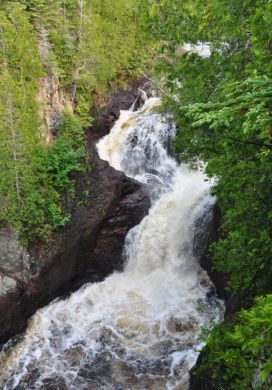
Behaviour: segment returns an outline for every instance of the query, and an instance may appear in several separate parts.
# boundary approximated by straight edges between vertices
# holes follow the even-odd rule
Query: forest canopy
[[[83,0],[31,0],[9,1],[2,0],[0,6],[0,141],[1,146],[0,163],[0,220],[2,225],[10,225],[19,232],[22,243],[27,244],[36,238],[47,239],[52,231],[65,224],[70,216],[64,212],[61,202],[62,189],[66,186],[67,192],[73,188],[72,174],[86,168],[86,157],[83,127],[90,123],[90,113],[93,91],[103,92],[111,80],[125,80],[138,75],[139,64],[144,60],[144,46],[140,44],[140,35],[137,21],[139,13],[138,3],[134,1],[117,0],[113,1]],[[47,115],[48,107],[59,104],[37,99],[38,94],[47,96],[56,93],[65,97],[65,101],[52,118],[46,122],[43,110]],[[49,134],[51,130],[58,135],[54,142],[48,142]]]
[[[206,162],[206,173],[218,179],[213,189],[222,213],[219,241],[212,246],[211,251],[214,268],[227,276],[229,293],[236,296],[244,307],[252,306],[255,296],[271,293],[272,279],[272,208],[271,204],[272,186],[272,35],[272,2],[265,0],[201,0],[190,1],[166,0],[160,1],[150,0],[143,15],[142,24],[148,26],[146,33],[159,44],[159,61],[156,67],[158,77],[163,78],[163,88],[166,92],[165,103],[166,109],[171,110],[174,114],[180,130],[175,142],[175,150],[180,160],[194,165],[201,161]],[[271,349],[272,340],[271,327],[272,310],[270,294],[265,298],[259,298],[251,310],[245,311],[231,322],[217,327],[208,340],[208,344],[202,360],[202,378],[210,372],[209,388],[244,389],[271,389],[272,360]],[[202,56],[193,51],[184,51],[184,44],[210,46],[210,56]]]

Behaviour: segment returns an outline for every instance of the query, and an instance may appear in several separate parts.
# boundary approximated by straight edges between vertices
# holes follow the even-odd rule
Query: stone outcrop
[[[227,319],[239,310],[241,309],[242,303],[238,296],[229,293],[226,288],[228,280],[225,274],[214,269],[209,248],[212,243],[217,242],[220,238],[220,228],[222,221],[221,211],[218,205],[216,203],[210,205],[199,218],[195,223],[194,242],[194,251],[200,262],[201,267],[206,270],[215,287],[216,295],[225,302],[225,319]]]
[[[212,266],[212,262],[209,250],[210,245],[215,242],[219,240],[219,236],[221,219],[221,213],[219,208],[216,203],[210,203],[203,209],[203,213],[199,216],[195,222],[194,230],[193,245],[194,249],[194,253],[199,260],[201,267],[206,270],[210,278],[214,284],[216,289],[217,296],[222,299],[226,299],[226,293],[225,289],[226,285],[226,280],[224,275],[214,270]]]
[[[93,124],[92,128],[86,130],[86,134],[90,157],[90,171],[77,179],[77,206],[72,214],[70,222],[62,229],[56,233],[50,243],[45,244],[37,243],[29,248],[29,254],[20,246],[15,232],[3,228],[0,233],[0,339],[2,343],[25,329],[29,317],[39,308],[56,298],[77,289],[84,283],[100,281],[112,272],[121,270],[123,266],[122,251],[126,234],[131,228],[139,223],[149,209],[149,198],[144,186],[110,167],[108,163],[99,159],[95,146],[95,142],[109,131],[119,113],[120,109],[126,109],[131,105],[137,96],[137,90],[140,84],[137,82],[126,90],[117,90],[115,94],[109,95],[108,101],[101,113],[97,107],[92,115],[97,117]]]
[[[214,270],[210,252],[209,251],[210,244],[220,240],[220,228],[222,221],[221,211],[218,205],[215,204],[210,206],[200,218],[196,221],[194,239],[194,251],[200,260],[200,264],[203,269],[206,270],[215,287],[215,291],[211,293],[216,294],[220,299],[224,300],[225,306],[224,321],[227,321],[232,315],[240,310],[242,305],[241,299],[236,295],[229,293],[226,288],[228,280],[226,275],[221,272]],[[199,376],[194,375],[201,364],[206,353],[204,348],[200,354],[195,367],[194,366],[190,373],[190,390],[217,390],[217,385],[214,384],[210,373],[208,372]]]
[[[58,71],[52,63],[52,58],[50,58],[50,53],[52,56],[52,45],[48,38],[49,33],[42,25],[39,30],[38,50],[43,66],[47,71],[39,80],[39,91],[37,97],[40,109],[41,127],[41,134],[47,144],[52,143],[56,134],[55,127],[58,122],[60,113],[65,109],[72,112],[74,108],[73,100],[71,94],[62,87],[59,78]]]

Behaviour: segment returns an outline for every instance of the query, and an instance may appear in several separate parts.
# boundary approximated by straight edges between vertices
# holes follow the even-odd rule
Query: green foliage
[[[58,124],[56,125],[56,129],[58,136],[59,137],[60,137],[64,140],[68,140],[70,141],[72,146],[78,146],[83,145],[84,141],[84,134],[82,126],[80,122],[77,117],[67,110],[63,110],[65,111],[62,111],[59,117]]]
[[[65,224],[69,219],[69,215],[65,214],[62,209],[60,194],[64,192],[69,193],[73,188],[73,178],[75,173],[84,171],[85,169],[83,164],[86,154],[84,147],[75,147],[73,139],[69,140],[64,137],[60,137],[51,147],[47,148],[40,145],[39,149],[33,157],[33,171],[28,172],[27,179],[21,189],[19,199],[14,192],[9,191],[8,195],[5,199],[5,205],[9,199],[9,208],[6,207],[1,210],[1,218],[15,227],[20,234],[20,240],[25,245],[37,238],[45,240],[49,238],[53,230],[57,229]]]
[[[206,170],[209,175],[219,177],[213,191],[217,196],[224,215],[222,238],[213,248],[215,266],[229,275],[229,286],[230,290],[249,297],[260,293],[269,292],[272,278],[271,269],[272,250],[270,245],[272,232],[272,226],[271,221],[272,211],[270,203],[271,193],[271,166],[272,150],[271,137],[272,119],[270,104],[272,96],[271,79],[264,76],[225,86],[223,96],[215,103],[201,103],[179,108],[180,116],[180,125],[183,130],[175,142],[176,148],[180,153],[180,158],[184,160],[200,159],[208,162]]]
[[[21,227],[25,218],[27,201],[24,203],[25,194],[32,189],[32,184],[35,180],[35,173],[37,152],[39,148],[39,128],[38,107],[36,100],[38,89],[37,79],[42,73],[41,63],[35,43],[35,36],[27,19],[21,6],[17,3],[8,14],[1,13],[0,20],[0,41],[1,45],[0,58],[0,142],[1,146],[0,163],[0,218],[7,221],[16,227]]]
[[[221,239],[213,248],[214,267],[228,274],[230,290],[249,300],[257,294],[263,294],[271,291],[271,268],[272,253],[270,244],[272,236],[271,218],[272,210],[270,205],[271,191],[271,91],[271,30],[269,26],[272,16],[272,3],[266,1],[244,0],[239,2],[218,0],[193,2],[186,0],[182,2],[166,0],[151,1],[144,17],[150,25],[148,32],[162,42],[160,60],[158,67],[159,75],[165,78],[164,86],[168,93],[176,98],[166,100],[166,105],[175,115],[180,131],[175,142],[176,150],[182,160],[189,162],[205,161],[207,174],[217,178],[214,190],[223,213],[223,219]],[[194,53],[185,53],[182,49],[182,45],[187,42],[195,44],[200,41],[210,42],[211,54],[210,58],[202,58]]]
[[[272,271],[272,208],[271,203],[272,183],[272,65],[271,61],[272,43],[272,2],[265,0],[198,0],[194,1],[188,0],[148,0],[141,20],[148,36],[158,41],[160,47],[157,77],[163,80],[163,88],[167,93],[164,106],[173,112],[180,130],[175,141],[175,148],[180,160],[194,165],[204,160],[207,174],[215,178],[213,189],[223,213],[220,240],[211,247],[214,267],[227,275],[229,292],[239,296],[241,302],[251,305],[255,296],[271,293]],[[215,389],[270,389],[272,385],[271,371],[272,367],[271,339],[272,298],[270,294],[265,298],[259,298],[251,310],[244,311],[235,319],[217,327],[209,339],[200,368],[201,377],[209,376],[208,385]],[[210,58],[202,58],[195,53],[184,50],[184,43],[196,44],[200,42],[209,42],[211,50]]]
[[[41,147],[37,155],[39,164],[36,172],[37,182],[33,183],[31,195],[27,190],[27,196],[24,200],[24,204],[26,212],[24,220],[19,213],[19,220],[22,225],[22,229],[18,229],[21,233],[21,239],[26,241],[36,238],[47,239],[53,230],[57,229],[62,226],[68,221],[70,217],[62,211],[61,200],[60,194],[72,192],[74,186],[73,179],[76,173],[85,171],[84,161],[85,163],[86,153],[84,145],[84,135],[82,127],[74,115],[65,110],[60,117],[58,129],[58,136],[54,144],[48,147]],[[36,189],[33,195],[33,188]]]
[[[130,76],[137,74],[138,68],[142,63],[141,59],[145,56],[145,47],[142,43],[141,31],[137,22],[141,4],[138,0],[106,0],[102,1],[90,0],[19,0],[25,6],[25,11],[36,30],[40,42],[46,51],[42,54],[44,67],[47,73],[52,73],[58,76],[62,86],[70,94],[77,113],[82,119],[83,123],[88,123],[92,92],[96,89],[102,89],[106,87],[108,82],[127,72]],[[7,1],[6,9],[10,7]]]
[[[26,245],[35,238],[47,239],[53,230],[64,224],[70,218],[63,212],[62,193],[73,193],[75,173],[82,171],[86,160],[86,156],[83,126],[89,125],[92,94],[95,90],[103,91],[110,80],[120,77],[125,73],[131,76],[137,74],[144,52],[144,47],[141,43],[141,34],[137,23],[141,2],[129,0],[100,1],[92,0],[2,0],[0,6],[0,141],[1,148],[0,159],[0,221],[16,228],[20,234],[21,241]],[[52,145],[45,146],[45,141],[42,135],[42,124],[45,118],[40,118],[41,108],[37,100],[41,77],[52,80],[69,103],[70,110],[63,110],[59,115],[55,129],[57,136]]]
[[[272,295],[256,299],[255,305],[249,310],[243,310],[237,317],[226,324],[217,326],[210,335],[207,340],[207,345],[204,351],[202,364],[196,375],[204,375],[207,371],[211,372],[214,388],[226,388],[232,390],[247,390],[252,388],[265,390],[271,389],[272,373],[272,328],[271,324],[272,312]]]
[[[227,1],[223,0],[183,0],[181,4],[180,0],[148,0],[143,16],[143,26],[146,30],[146,34],[153,39],[157,39],[160,43],[160,60],[157,68],[159,75],[164,77],[165,85],[172,94],[179,95],[179,101],[183,104],[188,104],[196,102],[204,102],[208,100],[216,100],[221,93],[221,85],[240,80],[250,76],[266,75],[271,76],[272,69],[271,62],[271,30],[270,26],[272,15],[272,5],[270,1],[244,0],[240,1],[234,0]],[[184,43],[196,44],[198,42],[210,42],[211,54],[209,59],[204,59],[192,53],[187,53],[182,50]],[[179,81],[178,87],[175,81]]]
[[[71,174],[74,172],[78,172],[83,170],[82,159],[85,153],[83,147],[74,150],[73,145],[73,141],[60,138],[61,139],[57,140],[49,150],[45,157],[45,170],[51,179],[53,188],[57,190],[57,191],[68,190],[70,183]]]
[[[0,20],[0,39],[1,43],[0,60],[0,141],[1,145],[0,166],[0,219],[15,227],[20,234],[21,241],[25,244],[35,238],[48,238],[52,231],[65,223],[68,218],[61,210],[59,193],[64,189],[69,189],[71,173],[82,170],[82,159],[85,153],[82,147],[83,143],[83,131],[81,126],[74,116],[65,111],[60,119],[59,138],[53,146],[46,148],[43,144],[39,128],[40,123],[36,98],[38,91],[38,79],[42,74],[42,65],[37,48],[36,35],[34,34],[22,7],[15,3],[8,14],[2,12]]]

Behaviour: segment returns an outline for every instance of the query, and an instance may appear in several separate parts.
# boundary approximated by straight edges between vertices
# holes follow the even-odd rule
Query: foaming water
[[[110,134],[102,139],[97,146],[101,158],[107,160],[112,166],[145,183],[150,192],[152,206],[149,213],[140,224],[129,232],[124,250],[126,265],[123,273],[115,273],[102,282],[85,286],[65,300],[59,300],[40,310],[32,317],[25,336],[18,344],[2,352],[0,359],[0,387],[4,389],[42,389],[137,390],[184,389],[188,387],[189,370],[194,364],[203,345],[200,335],[202,329],[211,327],[221,317],[217,299],[208,299],[207,294],[213,286],[207,275],[199,266],[193,252],[193,236],[194,224],[200,214],[215,201],[209,194],[210,184],[201,171],[190,171],[184,166],[179,166],[168,154],[170,143],[175,134],[175,126],[155,110],[161,100],[153,98],[146,101],[145,105],[137,112],[123,111]]]
[[[161,103],[160,98],[152,98],[147,100],[142,108],[135,112],[129,111],[121,111],[120,117],[108,136],[104,137],[97,145],[98,151],[101,158],[109,162],[111,166],[118,170],[122,170],[126,175],[132,177],[141,182],[150,184],[149,188],[156,192],[152,195],[152,200],[157,199],[162,190],[165,191],[171,183],[177,170],[177,165],[174,159],[168,157],[168,151],[171,141],[175,135],[175,126],[155,110]]]

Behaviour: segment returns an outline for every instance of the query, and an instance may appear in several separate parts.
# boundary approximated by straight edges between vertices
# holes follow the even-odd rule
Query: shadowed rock
[[[95,109],[96,120],[91,128],[86,131],[90,160],[90,171],[77,178],[77,199],[82,199],[72,213],[70,222],[62,229],[55,234],[48,244],[36,243],[29,248],[29,254],[19,245],[16,233],[7,229],[1,229],[0,235],[0,342],[5,342],[11,337],[25,329],[28,319],[36,310],[57,297],[75,290],[87,282],[100,281],[115,270],[121,270],[123,266],[122,251],[126,234],[133,227],[138,224],[147,212],[149,207],[149,199],[145,187],[134,180],[128,178],[122,173],[111,168],[108,163],[100,160],[96,151],[95,144],[98,139],[109,132],[121,109],[126,109],[131,105],[137,96],[139,86],[142,82],[136,82],[125,91],[119,90],[114,94],[108,96],[108,102],[102,110]],[[109,116],[113,117],[109,123]]]

